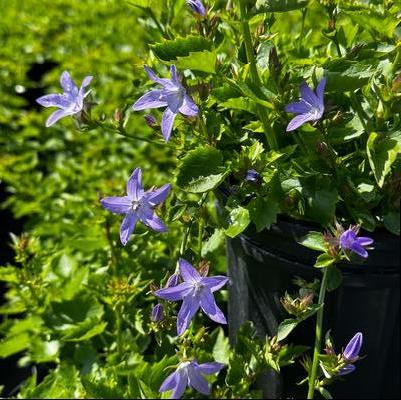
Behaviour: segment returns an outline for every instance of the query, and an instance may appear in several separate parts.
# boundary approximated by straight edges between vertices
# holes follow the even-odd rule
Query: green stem
[[[123,353],[123,349],[122,330],[122,319],[121,315],[123,311],[121,307],[117,305],[115,310],[116,322],[116,336],[117,352],[120,357],[122,357]]]
[[[240,12],[240,16],[244,40],[247,60],[250,66],[250,72],[252,81],[256,87],[260,88],[263,85],[258,74],[252,40],[249,24],[246,11],[245,0],[239,0]],[[269,128],[268,117],[265,108],[259,104],[256,104],[258,114],[264,128],[266,139],[271,150],[272,149],[277,149],[278,147],[277,139],[274,131]]]
[[[117,133],[119,135],[127,138],[132,140],[136,140],[143,141],[148,143],[155,144],[161,146],[166,146],[166,144],[164,143],[159,142],[143,137],[132,135],[126,133],[123,127],[117,127],[119,128],[109,126],[101,123],[97,121],[91,121],[93,122],[92,127],[95,128],[100,128],[113,133]]]
[[[192,226],[195,220],[198,216],[198,212],[192,216],[184,233],[184,236],[180,246],[179,253],[179,258],[180,258],[184,255]],[[205,192],[202,196],[197,205],[198,205],[198,209],[201,208],[207,197],[209,193],[210,192]],[[175,273],[179,272],[179,268],[178,259],[177,262]]]
[[[322,330],[324,310],[324,304],[327,286],[327,273],[328,269],[324,268],[323,277],[321,283],[318,304],[320,307],[317,313],[316,324],[315,342],[312,366],[310,371],[308,387],[308,394],[307,399],[313,399],[315,390],[317,373],[318,369],[318,364],[321,345]]]

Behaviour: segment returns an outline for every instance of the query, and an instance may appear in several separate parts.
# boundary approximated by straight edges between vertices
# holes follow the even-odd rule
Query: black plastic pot
[[[357,370],[329,388],[335,398],[370,399],[378,398],[387,399],[400,397],[399,336],[399,320],[400,298],[399,284],[400,262],[400,238],[382,231],[369,236],[375,238],[375,248],[365,263],[340,265],[344,279],[341,287],[328,294],[325,311],[324,331],[330,328],[338,352],[358,330],[364,334],[364,341],[361,353],[367,357],[357,363]],[[229,273],[231,280],[229,307],[229,318],[230,338],[234,342],[237,330],[244,321],[249,320],[253,321],[260,335],[276,335],[279,322],[288,317],[279,302],[286,290],[296,289],[292,286],[292,280],[297,276],[310,280],[321,277],[321,272],[312,266],[318,253],[298,244],[297,240],[311,230],[318,230],[318,227],[291,221],[280,221],[269,230],[258,233],[250,230],[227,243]],[[307,389],[294,384],[305,376],[305,371],[299,366],[291,366],[283,369],[282,374],[269,373],[260,380],[259,384],[263,390],[265,398],[305,398]],[[288,338],[288,342],[313,346],[314,336],[314,318],[310,318],[297,327]]]

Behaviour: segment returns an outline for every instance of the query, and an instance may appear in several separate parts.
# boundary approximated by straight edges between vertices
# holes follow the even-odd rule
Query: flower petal
[[[304,114],[308,112],[311,108],[307,103],[301,100],[302,101],[291,103],[285,106],[285,111],[290,113],[299,114]]]
[[[143,189],[141,181],[142,179],[142,173],[141,168],[137,167],[133,172],[128,180],[126,189],[128,197],[129,197],[136,201],[140,199],[143,195]]]
[[[109,211],[118,214],[124,214],[128,213],[131,207],[131,200],[126,196],[122,197],[106,197],[100,200],[101,203],[104,208]]]
[[[182,277],[185,282],[194,283],[198,282],[201,280],[201,276],[199,273],[189,262],[182,258],[181,257],[178,261],[179,265],[180,273]]]
[[[183,394],[185,390],[188,383],[188,378],[186,369],[182,369],[176,372],[178,373],[177,383],[172,393],[171,398],[174,399],[180,399]]]
[[[319,100],[315,94],[312,90],[306,83],[307,82],[303,82],[300,86],[300,91],[302,99],[308,103],[312,106],[317,107],[319,106]]]
[[[150,209],[145,212],[140,213],[140,220],[147,226],[153,230],[157,232],[165,232],[168,230],[167,228],[161,219]]]
[[[130,236],[134,230],[138,219],[137,214],[133,212],[129,212],[124,218],[120,228],[120,237],[121,243],[125,246],[127,243]]]
[[[150,80],[162,85],[163,85],[170,81],[168,79],[160,78],[159,78],[149,66],[145,65],[144,68]]]
[[[187,295],[183,300],[183,302],[179,312],[177,316],[177,335],[179,336],[186,330],[190,323],[193,317],[199,308],[199,297],[191,295]]]
[[[204,287],[201,293],[200,301],[200,305],[202,309],[209,318],[216,322],[223,324],[227,324],[226,318],[223,313],[217,305],[215,301],[214,297],[211,291],[206,287]]]
[[[171,65],[170,67],[171,81],[176,84],[181,85],[179,79],[178,80],[177,70],[175,65]]]
[[[85,89],[91,82],[93,78],[93,76],[86,76],[83,80],[81,86],[81,90]]]
[[[326,84],[326,79],[325,77],[321,79],[316,89],[316,94],[319,102],[320,108],[324,110],[324,91]]]
[[[52,113],[47,120],[45,125],[48,127],[52,126],[55,123],[60,119],[66,116],[73,114],[74,113],[61,109]]]
[[[362,257],[365,258],[369,257],[368,256],[368,254],[367,250],[356,241],[350,246],[350,250]]]
[[[183,282],[176,286],[172,286],[170,287],[157,290],[154,291],[155,296],[159,297],[162,299],[170,301],[176,301],[181,300],[186,296],[187,296],[192,289],[192,285],[191,284],[187,282]]]
[[[198,107],[191,98],[191,97],[185,94],[184,96],[183,103],[179,109],[179,112],[187,116],[194,116],[198,115],[199,111]]]
[[[309,114],[301,114],[299,115],[298,115],[291,120],[286,129],[287,132],[292,131],[298,128],[307,122],[315,119],[313,115]]]
[[[210,393],[210,389],[208,383],[201,374],[200,371],[197,366],[192,364],[192,365],[188,367],[188,382],[189,386],[190,386],[199,392],[205,395],[209,395]]]
[[[162,122],[161,128],[164,139],[168,142],[170,138],[176,114],[172,112],[168,107],[163,113]]]
[[[156,296],[165,300],[172,301],[176,301],[181,300],[186,296],[187,296],[192,289],[193,287],[190,283],[184,282],[176,286],[174,286],[157,290],[154,293]]]
[[[54,107],[65,108],[69,107],[70,103],[70,102],[66,96],[61,94],[48,94],[50,95],[46,95],[39,97],[36,101],[37,103],[45,107]]]
[[[206,277],[202,278],[202,284],[203,284],[208,287],[211,291],[212,292],[214,292],[220,289],[228,282],[229,278],[225,276],[214,276],[212,277]]]
[[[134,111],[139,111],[139,110],[155,108],[164,107],[168,105],[164,98],[161,90],[153,90],[148,92],[141,97],[136,101],[132,107]]]
[[[146,199],[149,204],[153,206],[157,205],[161,203],[165,200],[169,193],[171,188],[171,184],[166,184],[164,185],[158,189],[148,191],[145,195],[146,195]]]
[[[348,364],[340,369],[340,371],[336,374],[339,376],[348,375],[346,374],[352,373],[356,369],[355,365],[351,364]]]
[[[208,363],[199,364],[198,367],[202,373],[206,375],[210,375],[218,372],[226,366],[222,363],[216,362],[206,362]]]
[[[375,241],[371,238],[367,237],[358,237],[357,240],[358,244],[360,244],[362,246],[366,246],[370,245]]]
[[[362,345],[363,339],[363,335],[361,332],[357,332],[352,338],[347,345],[344,351],[343,352],[343,356],[348,360],[352,360],[358,357]]]
[[[159,392],[164,392],[170,390],[171,390],[177,386],[179,379],[180,381],[179,373],[176,371],[175,371],[172,373],[164,380],[159,389]]]
[[[78,95],[78,91],[79,92],[77,87],[73,81],[68,71],[64,71],[61,75],[60,79],[60,83],[62,87],[65,92],[74,96]]]

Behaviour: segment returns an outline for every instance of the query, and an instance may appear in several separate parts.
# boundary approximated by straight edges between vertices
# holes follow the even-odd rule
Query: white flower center
[[[134,212],[135,211],[140,207],[140,201],[138,200],[132,200],[131,204],[131,208]]]

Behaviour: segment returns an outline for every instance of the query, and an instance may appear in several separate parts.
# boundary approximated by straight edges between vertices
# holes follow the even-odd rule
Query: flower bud
[[[153,307],[151,315],[151,320],[154,322],[159,322],[163,320],[164,318],[164,309],[162,304],[159,303]]]
[[[343,356],[347,361],[351,361],[356,359],[359,355],[363,340],[363,336],[361,332],[357,332],[354,336],[349,342],[343,352]]]
[[[168,279],[165,286],[166,288],[178,286],[179,282],[180,277],[178,273],[173,273]]]
[[[146,123],[149,127],[153,128],[157,125],[157,121],[155,117],[154,116],[150,114],[146,114],[144,117]]]
[[[248,169],[246,173],[245,180],[249,182],[258,182],[260,179],[260,175],[257,171],[253,169]]]

